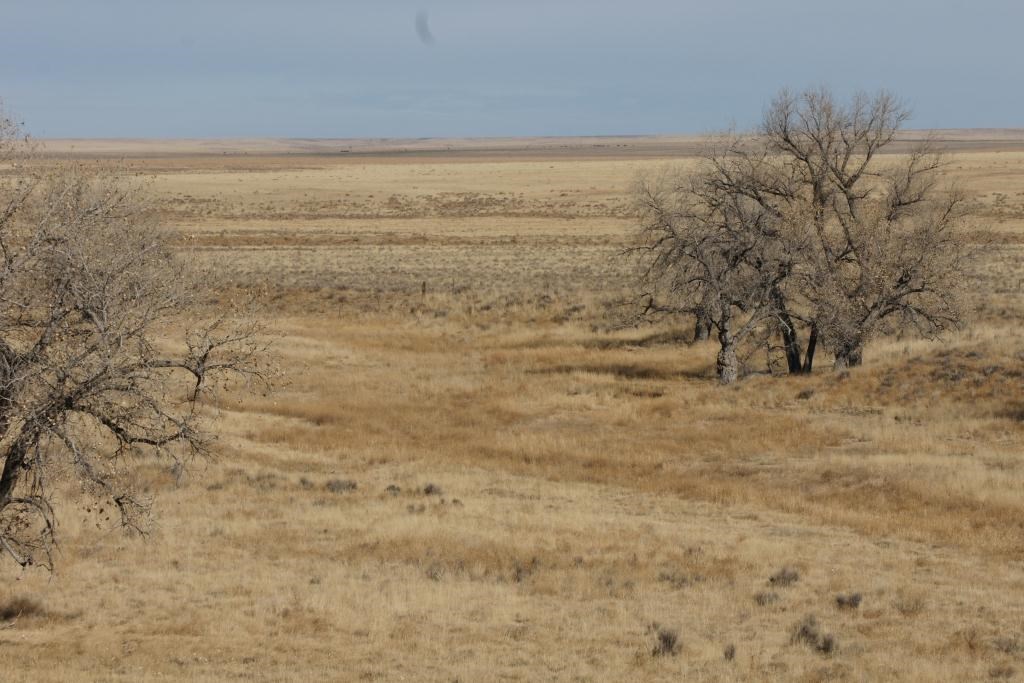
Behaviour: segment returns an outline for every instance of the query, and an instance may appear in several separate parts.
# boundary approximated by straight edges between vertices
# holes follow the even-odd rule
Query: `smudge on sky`
[[[427,12],[422,10],[417,13],[415,23],[417,34],[421,42],[427,45],[431,45],[435,43],[435,38],[431,32],[429,24],[429,18]]]

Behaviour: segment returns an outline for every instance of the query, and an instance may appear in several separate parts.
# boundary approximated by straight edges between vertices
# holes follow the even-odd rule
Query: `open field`
[[[132,158],[136,159],[181,158],[196,162],[196,157],[252,155],[258,157],[285,155],[404,157],[417,156],[456,158],[477,157],[498,154],[503,158],[517,156],[549,160],[553,158],[613,158],[634,157],[646,159],[664,157],[674,158],[699,152],[706,140],[699,135],[663,135],[659,136],[611,136],[575,137],[353,139],[245,138],[227,139],[53,139],[46,141],[46,151],[56,156]],[[1024,128],[1012,129],[951,129],[930,131],[906,130],[900,133],[896,146],[921,139],[925,135],[940,135],[946,148],[952,151],[1020,151],[1024,146]]]
[[[0,595],[0,662],[5,680],[728,681],[1021,680],[1024,676],[1024,138],[1020,131],[946,131],[952,172],[972,196],[978,218],[974,235],[987,248],[971,277],[972,324],[943,343],[892,338],[868,346],[864,368],[795,378],[755,375],[726,390],[714,382],[714,343],[689,345],[686,320],[639,328],[622,325],[630,266],[620,256],[632,226],[625,195],[637,172],[673,162],[691,165],[698,140],[658,139],[374,142],[342,153],[336,141],[116,142],[61,141],[51,151],[120,158],[148,176],[189,257],[214,265],[239,289],[261,291],[287,382],[272,396],[224,395],[214,419],[222,436],[215,461],[199,462],[181,479],[145,463],[140,473],[156,497],[157,527],[147,540],[126,538],[69,501],[63,512],[62,549],[54,575],[3,566],[9,580]],[[793,636],[810,615],[836,646]],[[660,629],[678,632],[677,653],[654,655]],[[857,607],[837,605],[837,595],[861,594]]]

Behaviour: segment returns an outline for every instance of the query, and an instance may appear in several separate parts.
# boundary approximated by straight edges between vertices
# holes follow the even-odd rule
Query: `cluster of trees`
[[[740,348],[751,343],[777,350],[780,362],[789,373],[810,373],[819,348],[832,354],[837,369],[861,364],[865,345],[882,333],[911,328],[929,338],[961,324],[964,267],[969,254],[960,225],[966,216],[964,195],[943,182],[942,160],[932,141],[925,138],[899,155],[884,156],[909,114],[891,93],[859,94],[843,104],[823,87],[795,94],[783,90],[770,104],[755,135],[725,137],[714,144],[696,171],[668,171],[638,180],[633,194],[639,218],[638,240],[631,253],[639,257],[644,311],[693,314],[697,340],[718,333],[717,376],[725,384],[740,377]]]
[[[142,529],[150,504],[133,487],[134,460],[162,456],[170,466],[189,455],[206,452],[209,437],[201,419],[203,399],[226,377],[266,378],[264,347],[253,319],[221,310],[204,315],[202,295],[211,286],[173,250],[172,235],[159,226],[139,184],[100,167],[69,163],[35,163],[32,144],[17,124],[0,112],[0,479],[0,550],[19,564],[49,564],[57,530],[56,493],[71,492],[87,509],[129,529]]]

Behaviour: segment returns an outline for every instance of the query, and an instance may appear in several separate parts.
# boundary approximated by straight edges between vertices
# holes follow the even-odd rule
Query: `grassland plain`
[[[144,462],[139,474],[156,497],[157,527],[147,540],[126,538],[81,508],[72,489],[63,510],[62,552],[54,575],[5,567],[0,603],[0,666],[5,680],[734,681],[1001,680],[1024,675],[1024,133],[949,131],[950,171],[971,194],[979,219],[972,232],[986,247],[971,277],[972,324],[940,343],[890,337],[870,345],[864,368],[793,379],[755,374],[726,390],[713,380],[714,345],[688,345],[684,320],[637,328],[620,326],[630,267],[620,256],[631,229],[626,193],[638,170],[693,163],[693,140],[420,142],[342,151],[327,143],[220,143],[216,155],[169,143],[61,143],[82,156],[120,155],[152,181],[168,222],[180,229],[182,250],[225,273],[237,289],[261,290],[287,382],[270,396],[225,393],[212,417],[222,435],[215,460],[196,462],[183,478]]]

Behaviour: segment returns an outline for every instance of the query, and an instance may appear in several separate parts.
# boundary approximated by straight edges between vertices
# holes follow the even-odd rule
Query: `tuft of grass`
[[[681,646],[678,629],[667,628],[657,623],[652,623],[648,630],[654,633],[655,637],[655,644],[651,653],[653,657],[670,656],[674,656],[678,654]]]
[[[325,489],[333,493],[343,493],[356,490],[359,487],[355,481],[349,480],[334,479],[329,481],[325,485]]]
[[[769,578],[768,582],[770,585],[782,587],[790,586],[798,581],[800,577],[799,573],[796,569],[786,565]]]
[[[827,656],[833,654],[838,647],[838,643],[834,635],[823,632],[814,615],[809,615],[794,626],[791,636],[791,644],[804,644],[820,654]]]
[[[515,583],[521,583],[528,578],[538,570],[540,564],[538,558],[534,557],[529,563],[524,564],[518,560],[515,561],[513,566],[512,579]]]
[[[1024,652],[1024,644],[1019,637],[998,637],[993,640],[992,644],[995,649],[1005,654],[1012,655]]]
[[[705,582],[705,577],[699,574],[693,574],[676,571],[661,571],[658,576],[658,581],[669,584],[673,588],[678,590]]]
[[[900,592],[892,604],[898,612],[903,616],[908,618],[915,617],[922,613],[926,607],[924,598],[921,594],[917,593]]]
[[[839,609],[857,609],[860,605],[862,601],[862,595],[857,592],[847,594],[840,594],[836,596],[836,604]]]

